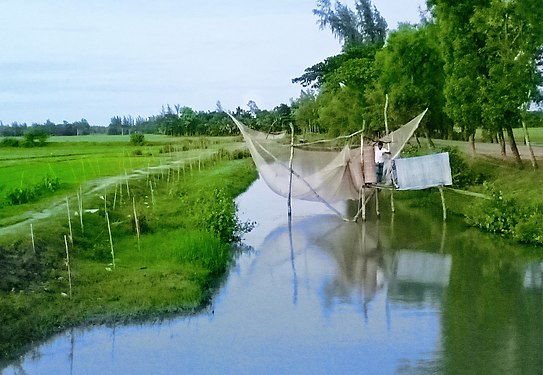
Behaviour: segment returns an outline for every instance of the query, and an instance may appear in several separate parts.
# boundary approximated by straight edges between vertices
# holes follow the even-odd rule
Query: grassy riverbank
[[[212,289],[221,280],[233,256],[231,242],[237,231],[243,230],[244,224],[236,221],[233,199],[248,187],[256,177],[253,161],[243,152],[222,151],[222,157],[193,168],[171,168],[134,180],[125,180],[86,198],[82,223],[77,198],[69,198],[71,216],[69,222],[66,208],[49,218],[35,223],[33,227],[34,240],[28,232],[24,237],[18,232],[3,236],[0,251],[2,280],[0,286],[0,358],[12,358],[28,345],[74,325],[159,318],[171,313],[189,313],[204,306],[209,300]]]
[[[528,160],[524,160],[524,165],[520,168],[511,158],[505,159],[499,156],[498,146],[493,154],[479,154],[473,157],[467,147],[459,148],[449,145],[447,141],[435,141],[442,147],[452,152],[451,163],[453,178],[453,189],[444,189],[447,215],[460,215],[467,224],[488,232],[523,243],[543,247],[543,187],[541,183],[543,179],[543,160],[539,159],[540,168],[534,170]],[[426,191],[399,193],[399,199],[405,199],[413,206],[428,206],[441,211],[441,198],[437,188]],[[430,151],[423,149],[416,151],[422,153]]]

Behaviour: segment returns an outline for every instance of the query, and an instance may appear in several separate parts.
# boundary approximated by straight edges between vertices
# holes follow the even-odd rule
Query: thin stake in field
[[[125,178],[126,180],[127,194],[128,199],[130,196],[130,192],[128,178],[127,173],[125,168]]]
[[[70,241],[73,247],[73,234],[71,220],[70,210],[68,197],[66,197],[67,214],[69,227],[69,235]]]
[[[69,298],[72,299],[72,286],[71,273],[70,264],[69,251],[68,247],[67,238],[65,234],[64,237],[65,246],[66,256],[66,264],[68,272],[69,288]]]
[[[115,268],[115,257],[113,243],[112,238],[111,227],[108,213],[107,212],[105,213],[107,222],[109,235],[111,251],[112,259],[112,264],[114,270]]]
[[[136,208],[135,203],[135,198],[133,195],[133,211],[134,215],[135,225],[137,236],[138,246],[138,250],[141,250],[140,245],[140,230],[139,225]]]
[[[34,254],[36,254],[35,243],[33,229],[33,225],[31,222],[30,224],[31,238],[32,242],[32,246]]]
[[[153,207],[155,206],[155,202],[153,186],[152,181],[149,181],[149,183],[151,194],[152,201]]]
[[[81,229],[82,233],[84,232],[83,215],[83,211],[82,192],[82,188],[81,185],[79,191],[77,195],[78,200],[79,212]]]
[[[116,182],[115,187],[115,189],[113,202],[113,206],[112,207],[114,211],[116,206],[117,192],[118,185]]]

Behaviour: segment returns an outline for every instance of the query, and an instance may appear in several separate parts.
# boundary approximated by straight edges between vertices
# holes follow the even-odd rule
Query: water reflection
[[[531,289],[543,289],[543,263],[533,263],[528,265],[527,264],[524,274],[524,287]]]
[[[452,220],[443,226],[440,212],[419,214],[413,210],[399,211],[393,217],[383,209],[380,220],[371,219],[364,223],[346,223],[317,204],[294,202],[292,222],[287,221],[285,201],[270,194],[265,185],[258,182],[238,200],[241,220],[257,221],[258,225],[243,241],[255,251],[243,253],[233,267],[227,282],[214,299],[212,308],[195,317],[174,319],[157,324],[98,327],[67,332],[36,348],[16,363],[4,368],[3,373],[50,374],[136,373],[247,374],[283,373],[308,374],[355,373],[382,374],[421,374],[430,373],[463,374],[509,373],[540,374],[543,367],[543,324],[542,261],[537,260],[524,263],[518,249],[465,228]]]

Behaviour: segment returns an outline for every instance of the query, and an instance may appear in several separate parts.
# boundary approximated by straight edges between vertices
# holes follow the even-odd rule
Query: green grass
[[[543,146],[543,127],[539,127],[537,128],[528,128],[528,132],[530,141],[533,145]],[[523,128],[514,128],[513,131],[514,136],[517,143],[522,144],[524,143],[524,132]],[[482,139],[482,131],[479,129],[476,134],[476,141],[480,142]]]
[[[242,143],[236,142],[237,138],[217,138],[149,136],[144,146],[129,145],[128,136],[99,136],[65,137],[52,137],[52,141],[44,147],[24,148],[0,147],[0,227],[12,224],[20,213],[31,211],[39,211],[70,194],[75,194],[81,185],[99,178],[129,174],[134,170],[165,165],[174,161],[185,163],[197,169],[199,159],[204,160],[222,149],[231,150],[243,147]],[[58,178],[61,185],[55,194],[47,194],[38,202],[33,202],[20,206],[11,206],[5,198],[15,189],[29,187],[37,184],[47,177]],[[70,142],[57,142],[55,138],[68,139]],[[74,138],[80,141],[73,142]]]

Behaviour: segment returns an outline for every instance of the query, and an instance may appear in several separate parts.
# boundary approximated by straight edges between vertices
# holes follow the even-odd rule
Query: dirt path
[[[501,154],[500,145],[495,143],[478,143],[475,144],[476,155],[484,155],[501,158]],[[461,141],[450,141],[434,140],[435,143],[441,145],[448,145],[456,147],[467,155],[471,155],[471,146],[469,142]],[[517,144],[522,161],[530,162],[530,155],[529,148],[523,144]],[[543,159],[543,146],[532,146],[535,157],[539,160]],[[507,159],[513,160],[513,155],[508,145],[506,151],[507,155],[506,156]]]

